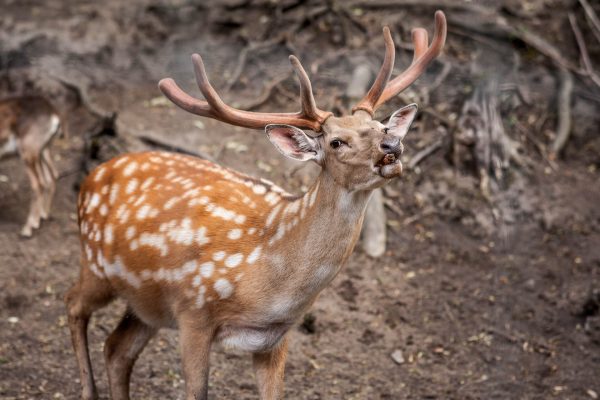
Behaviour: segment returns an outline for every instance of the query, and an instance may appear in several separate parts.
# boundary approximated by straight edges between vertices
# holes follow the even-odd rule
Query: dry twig
[[[569,13],[569,20],[579,48],[581,55],[582,61],[584,66],[585,74],[600,88],[600,76],[594,71],[589,54],[586,47],[584,38],[582,33],[578,25],[575,17],[573,13]]]
[[[442,147],[443,139],[439,139],[434,142],[421,150],[411,158],[408,164],[408,169],[412,170],[420,163],[429,156],[433,154]]]
[[[560,86],[557,101],[558,120],[557,133],[556,137],[551,147],[551,152],[549,156],[549,160],[555,160],[564,147],[569,137],[571,129],[571,103],[573,87],[573,78],[570,72],[565,69],[560,69]]]
[[[580,4],[584,10],[591,29],[597,40],[600,42],[600,20],[591,6],[587,0],[579,0]]]

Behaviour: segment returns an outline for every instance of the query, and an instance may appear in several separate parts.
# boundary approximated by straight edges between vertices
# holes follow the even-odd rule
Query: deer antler
[[[386,50],[384,60],[381,68],[370,90],[360,102],[353,109],[353,113],[357,110],[363,110],[372,115],[379,106],[405,89],[417,79],[425,70],[428,64],[440,54],[445,42],[447,31],[447,27],[445,15],[442,11],[435,12],[435,31],[431,46],[428,47],[428,35],[426,30],[422,28],[415,28],[412,33],[412,38],[414,46],[414,54],[412,63],[404,72],[389,82],[393,68],[395,55],[394,44],[390,34],[389,30],[386,26],[383,31]]]
[[[224,103],[210,83],[207,76],[202,59],[199,54],[193,54],[192,58],[197,82],[199,88],[206,100],[201,100],[193,97],[184,92],[171,78],[162,79],[159,83],[159,87],[164,95],[181,108],[191,113],[215,119],[234,125],[255,129],[262,129],[269,124],[288,124],[300,128],[308,129],[319,132],[323,123],[332,113],[318,109],[313,96],[311,83],[299,60],[293,55],[289,57],[292,66],[300,82],[301,111],[294,113],[265,113],[253,112],[236,109]]]

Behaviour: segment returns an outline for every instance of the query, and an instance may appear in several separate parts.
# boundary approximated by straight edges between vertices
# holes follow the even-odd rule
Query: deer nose
[[[403,146],[399,137],[392,135],[385,135],[380,145],[381,151],[385,154],[393,154],[397,156],[401,155],[403,151]]]

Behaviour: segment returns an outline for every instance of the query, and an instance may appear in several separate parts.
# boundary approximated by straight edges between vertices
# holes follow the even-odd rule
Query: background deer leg
[[[158,330],[147,325],[131,312],[127,310],[119,324],[107,339],[105,343],[104,352],[109,380],[110,391],[112,400],[129,400],[129,388],[130,378],[133,366],[139,355],[147,344]]]
[[[73,347],[75,351],[79,369],[82,388],[81,399],[86,400],[90,400],[98,398],[93,376],[92,368],[89,355],[88,347],[87,328],[89,319],[94,311],[108,303],[113,297],[111,290],[107,282],[98,278],[87,267],[83,267],[79,281],[66,293],[65,300],[67,308],[68,320]]]
[[[253,364],[261,400],[274,400],[283,398],[284,384],[284,372],[287,355],[288,341],[287,336],[284,336],[280,343],[270,351],[266,352],[253,354]]]
[[[47,217],[49,215],[52,201],[56,188],[56,181],[58,177],[58,174],[53,164],[49,150],[50,149],[44,148],[41,154],[41,167],[45,180],[44,204],[43,205],[44,211]]]
[[[21,235],[29,238],[32,234],[33,229],[39,228],[41,215],[42,215],[43,200],[42,195],[42,184],[40,175],[38,173],[38,169],[35,165],[38,163],[37,156],[27,156],[23,157],[26,166],[26,170],[32,190],[32,195],[30,203],[30,208],[26,222],[21,231]]]
[[[213,338],[213,331],[210,329],[198,327],[198,321],[182,321],[180,324],[180,343],[182,355],[183,370],[186,387],[186,400],[206,400],[208,396],[209,356],[211,344]]]

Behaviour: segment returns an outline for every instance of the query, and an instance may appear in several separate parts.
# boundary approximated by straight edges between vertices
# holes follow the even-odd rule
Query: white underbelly
[[[250,352],[263,352],[273,348],[279,343],[292,324],[279,324],[271,326],[257,328],[255,327],[226,327],[221,329],[217,336],[217,340],[222,344],[227,347]]]

